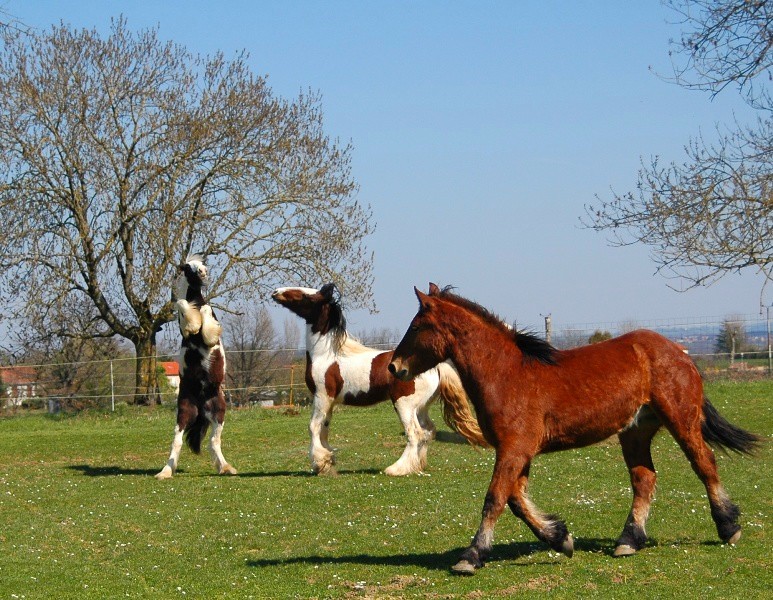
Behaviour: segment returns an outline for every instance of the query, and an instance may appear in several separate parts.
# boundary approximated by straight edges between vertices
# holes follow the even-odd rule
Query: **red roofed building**
[[[5,399],[4,403],[5,407],[20,406],[25,400],[37,397],[37,373],[33,367],[21,366],[12,366],[10,367],[0,367],[0,377],[5,387]]]
[[[175,361],[166,361],[158,363],[164,368],[165,374],[170,385],[175,391],[179,391],[180,379],[179,364]]]

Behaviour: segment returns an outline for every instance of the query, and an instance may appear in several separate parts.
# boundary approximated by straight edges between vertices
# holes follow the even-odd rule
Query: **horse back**
[[[403,382],[394,378],[388,371],[387,367],[392,357],[392,351],[383,352],[374,351],[370,352],[361,352],[346,356],[339,356],[326,367],[323,373],[315,376],[311,357],[307,355],[307,385],[313,394],[322,385],[328,397],[337,399],[346,405],[359,406],[368,406],[397,397],[412,394],[415,388],[414,381]]]
[[[646,330],[638,330],[610,340],[562,352],[558,366],[541,368],[542,376],[535,379],[532,394],[545,408],[545,450],[554,450],[591,444],[606,438],[631,425],[641,407],[654,401],[659,403],[668,391],[688,380],[692,386],[696,377],[701,380],[695,367],[679,346],[657,333]]]

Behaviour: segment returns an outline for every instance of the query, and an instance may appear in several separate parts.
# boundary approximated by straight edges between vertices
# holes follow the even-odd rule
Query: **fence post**
[[[735,356],[736,345],[735,340],[736,342],[736,337],[734,332],[732,332],[731,335],[731,345],[730,364],[731,368],[734,364]]]
[[[114,382],[113,369],[113,362],[111,359],[110,364],[110,370],[111,392],[111,411],[114,412],[115,408]]]
[[[294,393],[293,389],[294,385],[294,365],[290,365],[290,386],[289,401],[291,406],[294,405]]]
[[[770,317],[770,309],[772,305],[768,305],[766,308],[766,321],[767,337],[768,359],[768,369],[769,375],[773,375],[773,355],[771,347],[771,340]]]

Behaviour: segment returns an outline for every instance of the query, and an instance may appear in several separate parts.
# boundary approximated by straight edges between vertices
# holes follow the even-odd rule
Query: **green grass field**
[[[455,577],[448,570],[476,530],[493,463],[493,455],[456,442],[445,430],[436,407],[432,412],[441,433],[430,449],[427,475],[393,479],[379,473],[400,455],[404,443],[399,422],[390,405],[336,411],[330,440],[337,449],[339,477],[311,477],[306,456],[309,409],[292,416],[276,410],[255,409],[229,412],[224,433],[224,455],[241,473],[235,477],[214,476],[207,456],[195,456],[184,448],[176,477],[163,483],[152,478],[167,459],[174,419],[173,408],[123,409],[114,414],[82,414],[73,417],[19,416],[0,419],[0,599],[23,598],[455,598],[540,597],[547,593],[556,598],[769,598],[773,582],[767,535],[773,499],[770,475],[771,443],[755,458],[717,455],[724,485],[742,510],[743,537],[736,548],[719,543],[703,489],[670,436],[662,432],[655,440],[654,457],[660,481],[648,528],[651,543],[635,557],[616,559],[610,555],[631,503],[627,474],[616,442],[612,440],[589,448],[538,457],[532,468],[530,495],[540,508],[563,516],[575,538],[575,556],[569,560],[536,541],[524,524],[507,512],[499,520],[492,559],[473,577]],[[729,420],[770,438],[773,428],[773,381],[737,383],[715,382],[707,386],[712,402]]]

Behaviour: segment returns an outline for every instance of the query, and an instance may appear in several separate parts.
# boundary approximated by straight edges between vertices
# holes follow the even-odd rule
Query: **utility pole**
[[[551,343],[552,331],[552,314],[549,314],[544,317],[545,323],[545,338],[548,343]]]
[[[770,310],[773,304],[766,306],[766,320],[767,338],[768,360],[768,367],[769,375],[773,375],[773,355],[771,347],[771,338],[770,315]]]
[[[730,364],[731,368],[734,364],[736,343],[736,339],[735,330],[731,331],[731,345]]]

